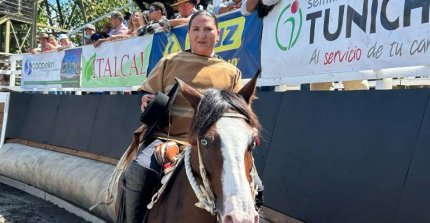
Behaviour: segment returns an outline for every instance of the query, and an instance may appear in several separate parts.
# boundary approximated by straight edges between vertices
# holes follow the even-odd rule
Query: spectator
[[[237,9],[241,8],[242,2],[242,0],[229,0],[222,2],[224,1],[219,2],[219,4],[215,6],[213,13],[217,15],[221,14]]]
[[[112,26],[113,27],[108,34],[110,36],[107,38],[103,38],[99,39],[94,43],[93,44],[94,47],[98,47],[99,46],[104,42],[111,41],[118,38],[123,38],[123,35],[127,35],[129,30],[128,29],[123,23],[124,18],[121,12],[113,12],[111,15],[110,22]],[[116,37],[116,35],[118,35],[121,37]]]
[[[111,24],[109,23],[111,22],[106,22],[103,26],[101,34],[103,35],[103,38],[105,38],[109,37],[109,34],[112,28]]]
[[[188,24],[189,21],[193,13],[197,11],[195,7],[197,3],[196,0],[178,0],[176,3],[171,5],[173,8],[178,10],[179,14],[177,18],[169,20],[169,23],[171,27],[175,27],[181,25]]]
[[[34,54],[38,52],[44,52],[53,50],[53,46],[49,43],[49,35],[46,33],[40,33],[38,37],[39,45],[39,47],[35,48],[30,48],[29,47],[28,52]]]
[[[60,45],[57,40],[55,36],[56,35],[50,34],[48,40],[51,45],[52,45],[51,50],[57,50],[58,47],[60,47]]]
[[[61,46],[57,47],[57,50],[62,50],[68,48],[73,48],[77,46],[72,42],[70,41],[69,37],[65,34],[60,34],[58,38],[59,42],[60,42]]]
[[[122,13],[120,12],[116,12],[116,11],[111,13],[110,22],[113,28],[108,34],[109,36],[116,35],[127,34],[128,32],[128,28],[123,23],[124,18]]]
[[[129,27],[129,22],[131,18],[131,16],[130,12],[125,12],[124,14],[124,18],[123,22],[125,26]]]
[[[243,7],[241,7],[241,14],[245,16],[250,15],[253,11],[257,10],[258,14],[259,17],[263,17],[267,15],[280,0],[243,0],[242,3]]]
[[[142,12],[142,16],[141,18],[143,21],[143,26],[146,26],[150,21],[150,14],[149,10],[146,10]]]
[[[145,26],[144,22],[142,19],[142,15],[139,11],[135,11],[131,16],[128,27],[129,30],[128,35],[132,36],[136,36],[137,34],[137,30],[141,27]]]
[[[84,37],[85,39],[85,45],[94,43],[95,42],[99,39],[104,38],[104,36],[96,31],[95,25],[89,24],[87,26],[86,24]]]
[[[170,28],[168,25],[168,21],[166,18],[166,12],[165,8],[163,4],[159,2],[154,2],[150,4],[149,11],[150,21],[144,28],[139,30],[139,35],[143,35],[147,33],[151,34],[160,31],[165,31]]]

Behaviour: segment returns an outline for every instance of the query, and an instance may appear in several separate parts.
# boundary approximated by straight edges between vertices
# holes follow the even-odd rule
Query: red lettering
[[[324,58],[324,65],[347,62],[350,63],[354,61],[359,61],[361,58],[362,52],[363,51],[359,48],[350,49],[348,46],[348,49],[344,51],[340,50],[338,50],[331,52],[326,52]]]
[[[131,75],[131,70],[134,69],[135,71],[136,76],[140,75],[139,74],[137,67],[136,60],[136,56],[134,53],[133,57],[132,62],[130,69],[130,77]]]
[[[109,77],[112,77],[112,75],[111,71],[109,58],[107,58],[105,68],[103,77],[104,76],[105,78],[106,75],[107,70],[109,73]]]
[[[115,77],[119,76],[117,74],[117,56],[115,56],[114,59],[114,77]]]
[[[128,61],[129,59],[129,55],[124,55],[121,60],[121,68],[120,66],[121,74],[124,78],[125,77],[128,75],[124,74],[123,69],[124,65],[123,61],[124,63],[124,59],[126,56]]]
[[[141,69],[140,74],[142,75],[146,74],[146,71],[144,71],[144,66],[145,68],[144,63],[144,52],[139,53],[141,54],[141,67],[140,71]]]
[[[359,60],[361,59],[362,52],[360,48],[358,48],[356,54],[356,59]]]
[[[96,60],[99,62],[98,71],[98,76],[100,79],[101,75],[101,62],[104,61],[104,58],[100,58]]]

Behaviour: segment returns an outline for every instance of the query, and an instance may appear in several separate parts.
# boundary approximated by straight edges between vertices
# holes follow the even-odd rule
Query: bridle
[[[210,183],[207,177],[207,173],[203,162],[199,145],[200,143],[199,137],[197,137],[197,148],[200,176],[202,179],[203,185],[199,185],[199,184],[193,174],[190,161],[191,145],[185,148],[185,155],[184,159],[186,174],[192,188],[198,200],[198,202],[194,205],[197,207],[205,210],[212,214],[217,216],[218,222],[221,222],[221,218],[220,213],[216,206],[215,201],[214,194],[211,188]],[[257,175],[256,167],[252,158],[252,163],[253,165],[251,169],[250,176],[251,179],[250,182],[251,191],[254,202],[255,202],[255,198],[258,192],[258,187],[255,182],[255,178]],[[248,118],[242,114],[231,112],[226,112],[221,117],[237,118],[241,118],[248,121]],[[256,145],[255,140],[252,146]]]

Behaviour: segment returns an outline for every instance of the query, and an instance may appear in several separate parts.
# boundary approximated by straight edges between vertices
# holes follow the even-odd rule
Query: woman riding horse
[[[252,99],[255,88],[256,78],[250,81],[237,93],[215,89],[209,89],[202,95],[193,88],[180,81],[181,92],[196,111],[191,127],[188,141],[190,145],[184,149],[184,155],[178,155],[176,169],[167,175],[169,181],[163,181],[163,185],[156,195],[157,203],[151,202],[149,214],[146,223],[164,223],[168,222],[183,223],[213,223],[217,222],[230,223],[258,223],[259,219],[254,200],[258,189],[257,180],[258,176],[253,161],[252,152],[258,142],[259,123],[256,116],[252,111],[249,105]]]
[[[242,88],[241,72],[234,66],[226,62],[214,53],[214,46],[219,40],[219,32],[217,18],[210,12],[202,10],[194,13],[190,20],[188,28],[191,50],[178,53],[171,54],[161,59],[142,86],[142,91],[146,94],[141,98],[142,103],[141,107],[142,113],[158,91],[167,93],[175,83],[175,78],[179,78],[200,92],[213,88],[237,92]],[[146,206],[150,200],[154,189],[160,180],[161,165],[157,161],[154,155],[154,150],[158,143],[167,139],[179,142],[187,140],[189,127],[191,123],[194,111],[190,104],[185,100],[183,94],[179,93],[173,102],[169,111],[169,118],[160,123],[157,129],[141,143],[145,130],[145,125],[136,131],[134,141],[128,149],[120,162],[125,168],[121,178],[121,190],[117,199],[120,201],[117,222],[142,222],[146,212]]]

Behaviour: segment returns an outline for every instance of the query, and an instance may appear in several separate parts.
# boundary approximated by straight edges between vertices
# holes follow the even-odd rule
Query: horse
[[[255,207],[256,185],[254,181],[256,174],[253,158],[252,151],[258,142],[258,134],[260,126],[257,118],[250,105],[254,97],[255,92],[256,78],[252,78],[238,93],[222,90],[210,89],[203,95],[190,86],[179,80],[180,90],[185,97],[196,111],[194,116],[189,134],[189,147],[185,149],[184,161],[178,165],[163,193],[148,213],[146,217],[146,223],[175,222],[181,223],[202,222],[206,223],[213,222],[236,223],[259,223],[259,215]]]

